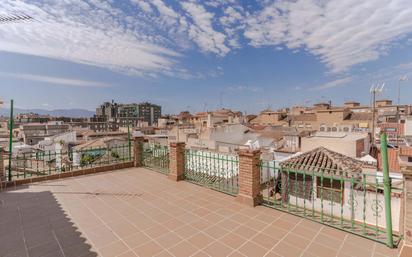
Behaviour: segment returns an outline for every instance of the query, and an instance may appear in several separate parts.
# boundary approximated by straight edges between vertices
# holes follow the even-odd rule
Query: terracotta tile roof
[[[388,148],[388,153],[389,171],[392,172],[399,172],[401,171],[399,161],[399,150],[394,148]],[[378,170],[382,170],[382,160],[381,151],[378,151],[377,158],[378,166]]]
[[[343,175],[347,177],[354,173],[361,173],[363,167],[367,165],[363,162],[358,160],[339,153],[335,152],[323,147],[319,147],[304,153],[297,156],[284,161],[280,164],[282,168],[288,168],[312,171],[316,173],[320,173],[322,172],[337,175]]]
[[[405,146],[401,146],[403,147],[400,147],[400,151],[399,155],[402,156],[412,157],[412,147]]]
[[[308,113],[307,114],[291,115],[288,118],[289,120],[294,121],[316,121],[317,119],[317,118],[316,114]]]
[[[379,128],[384,131],[390,136],[390,135],[394,135],[403,136],[404,134],[404,124],[402,123],[381,123],[380,125],[379,123]]]
[[[349,120],[364,121],[371,121],[372,119],[372,113],[359,113],[353,112],[345,119]]]

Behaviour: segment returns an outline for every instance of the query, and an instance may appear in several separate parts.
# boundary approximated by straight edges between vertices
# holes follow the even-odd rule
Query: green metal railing
[[[237,195],[238,191],[239,159],[237,155],[227,154],[209,151],[186,149],[185,152],[185,172],[184,170],[185,180],[207,187],[226,193],[233,195]]]
[[[384,178],[383,174],[378,172],[367,172],[353,173],[330,169],[321,169],[317,167],[307,166],[296,169],[289,167],[280,167],[273,162],[262,162],[260,166],[261,172],[261,190],[264,205],[312,220],[383,243],[387,243],[389,238],[395,243],[387,246],[392,247],[400,242],[400,230],[401,204],[403,192],[403,177],[390,177],[391,193],[389,200],[392,204],[391,212],[393,227],[393,234],[387,232],[387,213],[385,213]]]
[[[142,162],[143,166],[144,166],[153,170],[161,173],[168,174],[169,172],[169,150],[167,146],[163,146],[158,144],[144,143],[143,142]]]
[[[78,150],[73,149],[67,150],[49,150],[45,151],[37,150],[32,150],[31,152],[11,154],[11,163],[8,181],[23,179],[33,177],[45,176],[72,171],[120,163],[132,161],[133,155],[128,144],[123,145],[118,145],[104,148],[100,147],[92,148],[94,147]]]

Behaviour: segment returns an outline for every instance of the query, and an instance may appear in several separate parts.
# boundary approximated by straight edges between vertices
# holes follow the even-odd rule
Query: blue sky
[[[175,113],[182,110],[199,111],[214,109],[222,106],[252,113],[270,107],[274,109],[292,105],[312,104],[316,102],[329,100],[339,105],[347,100],[356,100],[365,104],[369,102],[369,89],[371,84],[385,82],[387,87],[380,97],[397,99],[398,78],[405,75],[410,79],[402,82],[402,102],[406,103],[412,96],[412,8],[409,0],[371,0],[367,1],[347,0],[298,0],[294,1],[246,0],[241,1],[227,0],[124,0],[120,1],[80,0],[57,1],[53,0],[30,0],[22,1],[2,0],[0,4],[0,14],[26,13],[36,19],[30,22],[0,24],[0,98],[7,101],[13,97],[18,107],[51,109],[66,108],[82,108],[92,110],[101,102],[112,99],[121,102],[151,101],[164,106],[164,113]]]

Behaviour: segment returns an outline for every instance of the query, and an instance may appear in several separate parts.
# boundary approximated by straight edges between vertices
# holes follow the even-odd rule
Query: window
[[[412,157],[410,155],[408,158],[408,162],[412,162]]]
[[[296,197],[308,200],[312,200],[312,188],[313,184],[311,175],[306,175],[299,173],[294,173],[290,172],[289,175],[289,184],[288,186],[289,190],[289,194]]]
[[[338,203],[342,203],[343,201],[343,187],[344,187],[343,183],[339,180],[328,178],[323,177],[323,183],[321,177],[317,177],[317,198],[323,198],[323,200],[326,200]]]

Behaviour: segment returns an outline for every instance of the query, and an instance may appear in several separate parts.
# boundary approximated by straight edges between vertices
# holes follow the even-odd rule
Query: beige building
[[[205,127],[209,128],[213,127],[217,125],[239,123],[241,123],[242,119],[242,113],[240,112],[235,112],[229,109],[228,109],[223,108],[215,111],[205,112],[200,112],[190,117],[190,121],[189,123],[194,125],[197,128],[205,128]]]
[[[301,143],[301,151],[304,152],[310,151],[319,147],[324,147],[341,154],[346,155],[353,158],[359,158],[369,153],[370,141],[368,133],[357,133],[335,132],[318,132],[314,134],[307,137],[303,137]]]
[[[279,125],[284,126],[288,124],[286,120],[287,114],[286,112],[277,111],[273,111],[273,110],[268,109],[263,111],[258,115],[258,116],[250,121],[250,124],[255,125],[272,125],[277,126]]]

